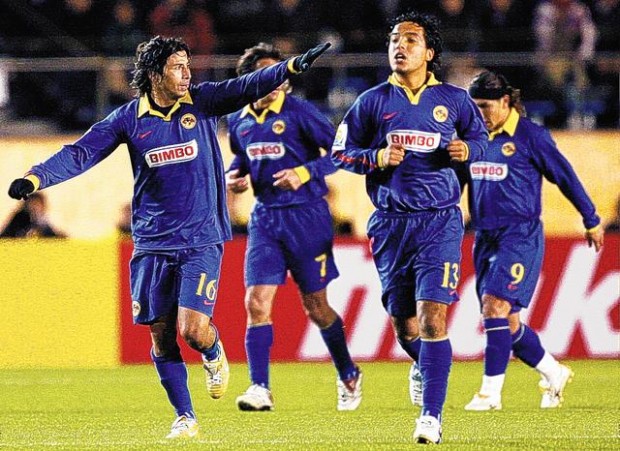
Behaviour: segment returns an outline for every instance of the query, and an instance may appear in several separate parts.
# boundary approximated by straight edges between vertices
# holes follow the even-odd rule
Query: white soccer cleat
[[[343,381],[337,378],[337,388],[338,396],[337,411],[352,411],[358,408],[362,399],[362,372],[358,368],[358,377]]]
[[[441,444],[442,432],[441,425],[438,419],[432,416],[424,415],[417,419],[416,420],[416,427],[413,436],[414,442],[421,444]]]
[[[184,414],[176,418],[172,425],[170,433],[166,437],[166,439],[185,439],[192,438],[198,436],[199,432],[199,426],[195,418],[189,416]]]
[[[423,384],[422,379],[422,375],[419,369],[417,362],[413,362],[410,369],[409,374],[409,392],[411,403],[415,406],[423,407],[423,399],[422,390]]]
[[[236,398],[236,403],[239,409],[243,411],[270,411],[274,409],[274,401],[270,390],[258,384],[252,384],[246,391],[246,392]]]
[[[203,356],[203,366],[205,370],[207,390],[211,398],[218,399],[224,395],[228,387],[230,374],[230,370],[226,355],[221,341],[218,341],[218,345],[220,349],[220,353],[219,357],[213,360],[208,360]]]
[[[476,393],[471,401],[465,406],[465,410],[470,411],[478,411],[501,410],[502,408],[501,399],[501,395],[485,395],[480,393]]]
[[[574,372],[567,366],[560,364],[560,369],[558,377],[554,381],[550,381],[544,378],[539,382],[539,387],[542,393],[542,397],[540,407],[544,409],[547,408],[560,408],[564,399],[563,394],[567,384],[571,382],[574,376]]]

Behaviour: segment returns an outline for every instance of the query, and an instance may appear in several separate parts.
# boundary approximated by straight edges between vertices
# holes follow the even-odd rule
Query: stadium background
[[[618,110],[620,47],[618,21],[620,6],[615,1],[585,0],[598,34],[593,56],[582,61],[567,47],[554,52],[549,65],[559,73],[569,61],[588,76],[587,87],[568,75],[555,89],[545,75],[535,29],[538,0],[490,1],[341,0],[335,15],[333,2],[325,0],[282,1],[278,0],[30,0],[4,3],[0,23],[0,190],[31,166],[55,152],[62,144],[71,142],[94,121],[133,95],[127,88],[135,45],[150,35],[180,30],[194,48],[193,75],[195,81],[233,77],[236,59],[245,48],[261,40],[276,42],[288,55],[300,52],[320,41],[331,40],[335,45],[308,74],[293,79],[294,94],[309,98],[336,123],[361,90],[387,78],[384,19],[411,6],[432,11],[442,19],[445,50],[440,79],[463,86],[484,66],[505,72],[516,87],[522,88],[529,117],[552,128],[554,138],[581,178],[606,224],[616,216],[620,193],[620,140]],[[132,198],[132,176],[126,149],[121,147],[108,159],[84,175],[45,191],[51,223],[70,237],[65,240],[0,240],[0,303],[5,320],[0,332],[0,367],[114,367],[123,364],[149,362],[147,330],[131,325],[126,268],[132,245],[120,238],[115,228],[122,206]],[[543,218],[547,240],[547,252],[541,280],[527,320],[540,332],[547,348],[559,357],[590,358],[620,358],[620,252],[618,236],[608,236],[603,252],[597,255],[583,243],[581,218],[555,186],[545,183],[543,191]],[[352,224],[352,235],[338,238],[335,250],[342,276],[329,286],[331,301],[344,317],[353,355],[360,360],[398,360],[404,358],[395,343],[380,305],[377,276],[367,251],[365,225],[372,208],[365,192],[363,177],[341,171],[329,177],[330,203],[336,219]],[[315,329],[303,317],[295,289],[290,280],[278,295],[275,314],[276,342],[272,356],[279,361],[328,360]],[[231,361],[242,361],[244,328],[242,263],[245,239],[241,234],[227,245],[216,313]],[[462,300],[450,312],[450,329],[457,359],[480,359],[484,341],[474,294],[470,250],[470,235],[464,245]],[[235,223],[243,227],[254,199],[247,193],[228,201]],[[20,204],[0,194],[0,228]],[[176,6],[183,5],[167,23],[153,19],[152,10]],[[117,5],[133,8],[134,16],[127,22],[118,14]],[[511,5],[500,23],[495,8],[502,3]],[[227,162],[232,158],[222,129],[223,152]],[[191,23],[206,13],[208,22]],[[184,351],[190,361],[197,361],[195,353]],[[554,30],[567,43],[570,35]]]
[[[120,147],[112,156],[86,174],[46,191],[52,222],[72,238],[68,239],[0,240],[0,270],[3,282],[0,297],[5,322],[0,331],[0,367],[105,367],[148,362],[149,337],[146,328],[131,325],[127,267],[132,245],[118,236],[115,227],[120,207],[131,198],[132,177],[126,149]],[[545,183],[543,220],[546,226],[547,252],[541,279],[533,305],[527,312],[530,325],[539,331],[548,349],[559,357],[584,358],[618,358],[620,331],[620,242],[618,236],[608,235],[603,252],[596,254],[584,244],[580,217],[555,186]],[[364,191],[363,179],[340,171],[328,178],[334,194],[329,198],[333,208],[353,222],[353,236],[337,238],[336,255],[342,276],[329,286],[331,303],[344,317],[352,353],[359,360],[399,360],[405,358],[395,344],[379,300],[379,284],[364,238],[365,222],[372,208]],[[611,219],[620,187],[620,163],[617,132],[578,133],[554,131],[554,137],[579,174],[605,220]],[[274,316],[276,339],[273,351],[274,361],[329,360],[317,331],[302,314],[294,284],[289,280],[278,294]],[[242,264],[246,238],[239,234],[227,245],[216,315],[231,361],[243,361],[244,327]],[[484,344],[473,286],[470,246],[472,237],[468,236],[464,245],[461,302],[451,309],[449,325],[456,359],[479,359]],[[0,186],[7,186],[20,172],[53,153],[63,143],[72,141],[76,136],[0,138],[4,158],[0,170]],[[19,203],[0,195],[0,221],[4,221]],[[234,209],[242,219],[252,205],[252,195],[246,192]],[[196,353],[183,349],[188,361],[197,361]],[[231,152],[223,145],[223,152],[229,160]]]

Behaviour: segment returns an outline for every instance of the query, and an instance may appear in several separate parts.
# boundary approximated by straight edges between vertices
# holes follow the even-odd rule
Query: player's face
[[[190,61],[185,51],[179,51],[169,56],[163,70],[163,74],[159,80],[154,80],[153,87],[153,94],[156,99],[170,104],[175,102],[186,94],[189,88],[191,76],[190,66]]]
[[[497,130],[502,127],[506,120],[510,111],[509,98],[507,95],[497,100],[483,99],[474,99],[475,102],[482,114],[487,130],[492,132]]]
[[[431,61],[434,55],[434,51],[426,47],[426,43],[424,35],[424,29],[418,25],[412,22],[402,22],[395,26],[389,36],[389,44],[388,49],[390,68],[395,72],[402,75],[418,71],[426,72],[427,68],[427,64]]]
[[[256,103],[264,107],[270,104],[277,99],[278,94],[281,90],[286,92],[289,86],[289,82],[287,81],[281,85],[269,94],[258,101]],[[279,62],[278,60],[271,58],[262,58],[257,61],[255,68],[256,70],[273,65]]]

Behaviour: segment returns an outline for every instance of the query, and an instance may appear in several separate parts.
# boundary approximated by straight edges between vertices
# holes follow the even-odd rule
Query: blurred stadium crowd
[[[293,53],[327,39],[334,44],[331,65],[299,81],[302,94],[315,102],[336,121],[357,94],[387,76],[386,46],[387,20],[412,7],[434,13],[442,22],[445,55],[443,79],[459,85],[465,85],[481,67],[501,70],[523,94],[527,108],[549,127],[585,129],[618,127],[618,81],[620,58],[620,0],[237,0],[0,0],[4,11],[0,16],[0,60],[29,64],[44,58],[107,57],[112,76],[98,77],[97,70],[79,70],[67,64],[66,70],[11,71],[11,64],[0,64],[0,117],[17,120],[43,118],[55,122],[60,130],[79,130],[87,127],[103,113],[126,101],[132,94],[127,87],[131,58],[138,43],[153,35],[183,36],[195,55],[240,55],[244,49],[260,41],[273,42],[285,53]],[[376,63],[347,65],[347,59],[335,60],[334,51],[339,55],[376,55]],[[234,61],[226,74],[203,71],[194,72],[194,80],[221,78],[234,75]],[[96,108],[95,102],[104,80],[105,111]]]

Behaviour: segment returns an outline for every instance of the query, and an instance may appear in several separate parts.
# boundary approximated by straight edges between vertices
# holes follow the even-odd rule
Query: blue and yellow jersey
[[[239,111],[228,116],[229,136],[231,149],[235,156],[229,170],[238,170],[241,176],[249,174],[254,194],[258,202],[267,206],[278,207],[301,204],[324,196],[328,192],[324,177],[337,170],[328,155],[321,156],[321,148],[329,151],[334,139],[335,131],[333,126],[323,114],[310,102],[291,96],[286,96],[281,90],[277,99],[258,115],[250,105]],[[285,190],[273,186],[274,181],[273,174],[281,170],[294,168],[304,184],[297,191]]]
[[[207,82],[192,86],[186,96],[178,100],[166,116],[151,107],[147,96],[130,101],[93,126],[73,144],[63,146],[60,151],[44,162],[33,167],[29,173],[35,175],[40,181],[39,189],[47,188],[81,174],[107,157],[121,144],[127,144],[133,170],[134,188],[132,207],[132,234],[136,248],[147,250],[171,250],[220,243],[231,238],[230,223],[226,206],[223,162],[216,131],[218,118],[264,96],[283,83],[291,74],[285,61],[241,77],[219,82]]]
[[[396,81],[393,75],[387,81],[361,94],[346,114],[338,129],[336,138],[332,148],[332,159],[337,167],[353,172],[366,175],[366,188],[373,204],[379,211],[396,212],[406,212],[445,208],[459,204],[460,187],[446,148],[448,143],[457,136],[467,143],[470,152],[469,159],[474,161],[480,158],[487,145],[488,135],[478,108],[465,90],[449,84],[438,82],[431,73],[427,81],[416,94]],[[379,168],[377,156],[380,150],[387,147],[391,143],[401,143],[407,151],[404,159],[400,165],[383,169]]]
[[[572,203],[582,216],[584,225],[588,229],[596,226],[601,222],[593,204],[570,164],[558,149],[548,130],[519,115],[515,109],[511,109],[507,120],[501,129],[490,134],[489,146],[482,160],[468,164],[467,180],[469,184],[469,207],[473,226],[478,229],[493,229],[520,221],[537,220],[541,213],[541,190],[543,177],[558,186],[565,197]]]

